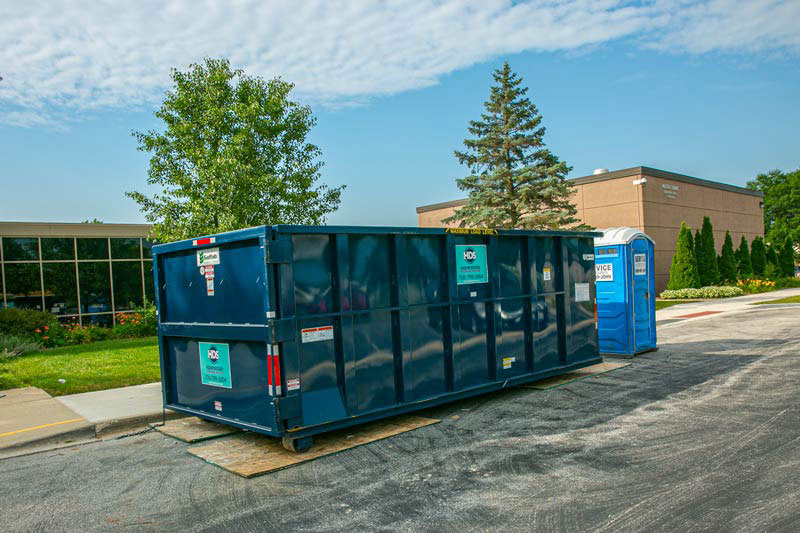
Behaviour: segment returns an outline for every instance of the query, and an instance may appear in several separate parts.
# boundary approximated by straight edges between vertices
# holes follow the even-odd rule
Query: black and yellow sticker
[[[468,228],[446,228],[446,233],[454,234],[467,235],[498,235],[498,229],[490,229]]]

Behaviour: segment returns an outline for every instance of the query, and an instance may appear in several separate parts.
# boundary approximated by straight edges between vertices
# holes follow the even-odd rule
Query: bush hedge
[[[0,352],[7,346],[17,346],[13,349],[15,355],[30,351],[34,351],[42,347],[48,348],[82,344],[110,339],[143,337],[157,335],[156,309],[152,303],[144,306],[128,313],[120,313],[116,315],[116,325],[112,328],[103,327],[89,323],[82,325],[76,322],[60,323],[57,317],[50,313],[32,310],[6,309],[0,310]],[[13,352],[9,347],[8,353]]]

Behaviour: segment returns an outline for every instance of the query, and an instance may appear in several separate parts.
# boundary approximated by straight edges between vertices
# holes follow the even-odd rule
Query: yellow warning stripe
[[[16,434],[44,428],[84,420],[83,418],[76,418],[74,419],[66,420],[27,428],[0,434],[0,437],[4,437]]]

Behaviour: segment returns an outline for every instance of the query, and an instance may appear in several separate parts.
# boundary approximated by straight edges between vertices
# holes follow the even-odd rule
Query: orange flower
[[[48,331],[49,330],[49,326],[45,325],[44,328],[45,331]]]
[[[43,339],[48,340],[49,338],[49,336],[44,336]]]
[[[38,328],[34,330],[35,332],[35,333],[39,334],[37,333],[41,333],[41,330]]]

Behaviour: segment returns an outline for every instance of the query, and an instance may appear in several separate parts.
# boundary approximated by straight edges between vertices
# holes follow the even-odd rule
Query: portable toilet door
[[[634,238],[630,243],[628,252],[631,256],[629,264],[632,264],[632,281],[633,319],[633,335],[634,353],[640,353],[656,347],[655,306],[655,292],[653,270],[653,242],[643,234]]]
[[[630,356],[656,348],[654,256],[652,239],[638,229],[622,227],[603,230],[604,236],[595,240],[596,287],[598,314],[598,334],[601,353]]]

